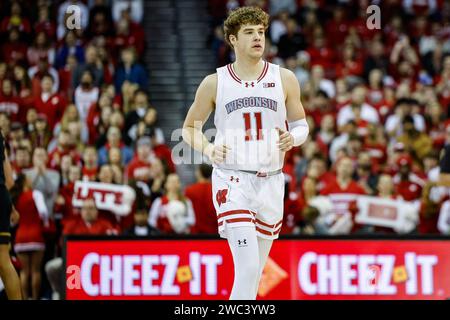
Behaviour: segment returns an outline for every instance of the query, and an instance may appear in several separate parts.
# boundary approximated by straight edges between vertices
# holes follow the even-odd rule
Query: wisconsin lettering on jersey
[[[228,114],[232,112],[243,108],[256,107],[266,108],[273,111],[277,112],[277,105],[278,105],[277,101],[264,97],[246,97],[242,98],[239,98],[232,101],[226,104],[225,107]]]

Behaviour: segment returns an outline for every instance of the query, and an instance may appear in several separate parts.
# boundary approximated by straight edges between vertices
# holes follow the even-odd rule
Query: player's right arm
[[[223,162],[229,149],[226,145],[221,145],[215,146],[211,143],[210,143],[202,131],[203,126],[214,109],[217,84],[217,74],[212,74],[204,78],[197,90],[194,101],[189,110],[183,125],[182,136],[184,141],[194,149],[203,154],[207,155],[210,160],[214,163],[218,163]]]

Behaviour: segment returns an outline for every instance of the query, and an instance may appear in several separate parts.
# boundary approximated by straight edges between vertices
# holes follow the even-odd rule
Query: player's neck
[[[263,70],[264,66],[263,60],[260,58],[256,59],[246,58],[239,58],[234,62],[232,66],[235,72],[239,78],[245,81],[254,80],[258,78],[261,74]]]

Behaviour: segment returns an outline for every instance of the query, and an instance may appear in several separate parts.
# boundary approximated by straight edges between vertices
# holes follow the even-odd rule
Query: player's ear
[[[229,36],[229,41],[232,45],[234,47],[237,40],[237,36],[236,36],[232,34],[230,35]]]

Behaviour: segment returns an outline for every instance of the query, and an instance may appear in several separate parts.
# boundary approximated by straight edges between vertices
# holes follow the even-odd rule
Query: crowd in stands
[[[103,235],[162,236],[172,234],[217,234],[217,222],[213,204],[210,178],[212,167],[204,163],[196,168],[196,183],[189,186],[182,185],[162,130],[157,123],[159,109],[152,105],[148,85],[151,74],[142,61],[145,45],[143,0],[80,0],[52,1],[11,0],[0,2],[0,129],[8,142],[8,150],[16,181],[10,193],[22,219],[14,227],[15,265],[20,271],[23,290],[26,298],[38,299],[62,292],[62,238],[67,235]],[[286,178],[285,211],[282,234],[405,233],[431,234],[448,232],[450,228],[440,228],[439,217],[448,195],[436,186],[440,153],[444,145],[450,142],[449,108],[450,104],[450,8],[442,1],[381,1],[382,27],[379,31],[366,29],[366,11],[369,1],[274,0],[264,1],[209,0],[212,35],[209,42],[220,66],[233,61],[232,51],[226,46],[221,25],[228,11],[242,5],[259,5],[271,14],[264,59],[292,70],[299,80],[311,134],[306,144],[287,153],[284,173]],[[81,207],[73,206],[72,199],[76,182],[81,180],[130,186],[137,192],[131,215],[119,216],[99,208],[88,198]],[[357,199],[361,194],[389,200],[401,199],[415,206],[417,214],[407,215],[404,229],[357,223]],[[67,22],[72,18],[66,9],[71,5],[79,6],[81,13],[80,29],[70,29]]]
[[[197,223],[192,203],[184,194],[169,148],[165,142],[164,134],[157,124],[158,110],[150,104],[149,73],[144,64],[145,36],[143,26],[144,0],[69,0],[65,1],[31,0],[0,1],[0,129],[7,142],[8,155],[14,171],[15,185],[11,191],[13,201],[21,216],[19,223],[12,226],[14,263],[20,272],[24,298],[51,298],[49,280],[53,291],[60,294],[58,278],[61,274],[62,239],[66,235],[126,235],[147,236],[171,233],[212,232],[217,225],[203,227]],[[112,185],[130,185],[135,191],[136,199],[128,216],[119,216],[107,210],[100,210],[89,198],[82,207],[74,206],[72,200],[76,181],[91,181]],[[196,212],[208,212],[214,218],[214,212],[209,204],[203,205],[194,186],[192,196],[199,199],[195,204]],[[80,13],[79,27],[72,27],[76,18],[70,6],[76,6],[75,14]],[[211,167],[203,166],[202,173],[206,182],[211,173]],[[215,219],[207,218],[204,223],[215,223]],[[166,210],[174,214],[167,216]]]

